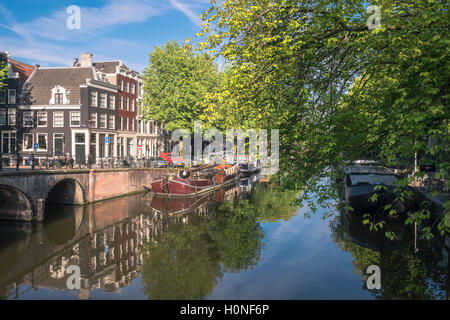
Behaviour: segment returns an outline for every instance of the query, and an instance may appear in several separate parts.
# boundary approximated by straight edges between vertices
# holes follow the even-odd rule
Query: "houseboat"
[[[177,196],[194,196],[218,189],[239,179],[241,172],[238,166],[227,164],[222,164],[220,165],[206,165],[196,168],[181,170],[177,176],[173,175],[166,175],[159,179],[153,181],[151,185],[152,191],[158,195]]]

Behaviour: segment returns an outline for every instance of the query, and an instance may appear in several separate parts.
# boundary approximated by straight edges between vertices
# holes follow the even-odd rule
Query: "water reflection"
[[[368,225],[363,224],[363,218],[354,212],[343,212],[330,223],[333,239],[342,251],[351,253],[353,259],[354,271],[363,278],[363,289],[368,291],[377,299],[449,299],[450,287],[448,277],[449,273],[449,251],[437,237],[432,241],[420,240],[420,234],[416,234],[414,228],[410,226],[405,226],[404,222],[400,220],[389,221],[387,225],[380,231],[370,230]],[[368,290],[365,281],[368,276],[365,271],[371,265],[380,266],[382,286],[380,290]],[[397,235],[397,239],[389,240],[385,235],[385,230],[394,231]]]
[[[268,298],[298,299],[330,297],[330,288],[336,288],[337,298],[342,298],[341,292],[347,292],[349,297],[387,299],[409,298],[438,299],[448,297],[448,253],[437,239],[433,242],[415,241],[415,234],[400,221],[392,221],[388,227],[398,235],[396,241],[387,240],[383,233],[369,231],[359,216],[341,210],[331,219],[305,219],[292,204],[298,193],[294,191],[282,191],[276,184],[258,183],[258,175],[241,180],[237,185],[195,199],[171,199],[156,197],[151,193],[121,198],[84,207],[58,206],[47,207],[45,224],[0,224],[0,299],[38,298],[85,299],[118,297],[122,298],[173,299],[234,298],[241,292],[243,279],[254,287],[240,297],[260,299],[272,291],[276,295]],[[366,269],[371,264],[379,265],[382,273],[382,290],[370,291],[365,287]],[[67,290],[67,268],[71,265],[78,265],[81,271],[81,290]],[[338,279],[354,279],[347,274],[352,273],[359,282],[345,283]],[[348,264],[352,270],[342,270]],[[220,295],[228,289],[227,295]]]

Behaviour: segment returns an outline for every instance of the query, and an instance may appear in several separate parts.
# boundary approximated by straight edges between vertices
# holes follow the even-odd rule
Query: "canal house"
[[[121,61],[106,61],[102,62],[94,62],[93,66],[103,74],[109,83],[114,84],[117,88],[117,126],[116,130],[118,134],[114,142],[117,144],[117,157],[135,156],[137,147],[136,140],[137,122],[136,124],[137,105],[141,90],[142,83],[142,79],[139,73],[129,68]],[[83,68],[83,61],[74,63],[74,66]]]
[[[14,155],[18,150],[18,129],[20,126],[17,115],[17,109],[18,99],[21,87],[31,74],[36,67],[18,61],[11,58],[9,52],[0,52],[0,66],[8,66],[6,77],[0,90],[0,154],[7,155]],[[5,159],[9,159],[7,156]]]
[[[143,158],[155,157],[165,150],[167,137],[162,124],[152,120],[146,120],[142,111],[142,102],[144,93],[142,76],[136,71],[130,68],[120,60],[114,61],[102,61],[94,62],[93,66],[105,75],[107,80],[111,83],[116,85],[118,89],[116,105],[117,105],[117,157],[130,157],[128,156]],[[81,67],[81,62],[75,61],[74,66]]]
[[[25,162],[29,158],[25,155],[35,154],[36,158],[43,158],[48,155],[53,156],[71,155],[77,163],[85,163],[90,156],[93,164],[100,158],[117,155],[116,110],[117,86],[109,81],[104,74],[93,66],[91,54],[86,53],[81,56],[80,67],[48,68],[37,68],[24,84],[18,109],[20,114],[21,128],[19,135],[19,147],[24,156]]]

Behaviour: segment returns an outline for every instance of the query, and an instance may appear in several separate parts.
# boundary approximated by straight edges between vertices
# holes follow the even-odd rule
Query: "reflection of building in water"
[[[215,202],[231,201],[240,193],[239,188],[231,186],[227,189],[222,189],[205,197],[187,200],[179,199],[161,200],[156,197],[136,198],[136,201],[128,201],[125,206],[123,200],[119,200],[108,203],[100,204],[96,207],[88,206],[84,211],[82,222],[78,224],[71,238],[60,239],[54,232],[61,232],[61,227],[36,230],[32,235],[34,240],[26,240],[33,245],[20,254],[22,261],[15,265],[14,273],[0,276],[0,290],[5,290],[9,298],[19,297],[29,290],[36,290],[40,287],[49,288],[57,290],[68,290],[67,281],[72,274],[67,273],[68,267],[72,265],[80,266],[81,276],[81,289],[78,293],[81,299],[88,299],[92,290],[102,289],[107,292],[119,292],[123,287],[128,286],[136,279],[142,267],[146,243],[156,243],[172,224],[181,224],[185,225],[195,220],[195,216],[206,214]],[[132,216],[139,211],[144,213]],[[57,245],[51,242],[56,239]],[[4,264],[0,260],[0,268]],[[141,201],[139,205],[135,203]]]
[[[238,186],[239,186],[241,192],[249,194],[251,192],[252,188],[253,185],[261,179],[261,173],[259,172],[256,173],[250,176],[240,179]]]
[[[168,224],[175,222],[170,220],[177,220],[176,217],[164,217],[156,212],[149,214],[142,214],[125,220],[117,224],[108,227],[90,236],[89,239],[85,239],[80,242],[81,249],[80,264],[82,279],[83,298],[88,298],[88,290],[102,289],[107,292],[115,292],[126,286],[129,286],[133,280],[137,278],[139,271],[141,270],[143,258],[143,251],[139,249],[142,245],[148,242],[156,242],[158,236],[163,232]]]
[[[60,290],[67,290],[67,281],[71,275],[67,273],[67,268],[72,265],[80,266],[81,275],[81,289],[78,297],[88,299],[92,290],[101,289],[106,292],[119,292],[121,288],[128,286],[136,279],[142,267],[144,251],[142,246],[151,242],[156,243],[161,235],[167,230],[169,226],[176,223],[185,224],[189,223],[189,216],[185,214],[179,215],[162,213],[152,209],[150,213],[142,214],[126,219],[95,232],[73,244],[66,246],[64,250],[56,254],[24,276],[21,284],[31,284],[31,289],[42,287]],[[25,292],[13,292],[18,285],[9,285],[10,298],[17,297]],[[205,205],[197,208],[197,212],[204,210]]]

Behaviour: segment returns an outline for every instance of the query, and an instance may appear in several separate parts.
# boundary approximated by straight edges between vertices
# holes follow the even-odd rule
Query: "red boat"
[[[210,191],[215,190],[239,178],[241,173],[238,166],[227,164],[221,164],[223,165],[211,166],[204,166],[197,168],[189,169],[180,171],[179,176],[165,176],[152,182],[152,191],[158,194],[173,196],[193,196]]]

